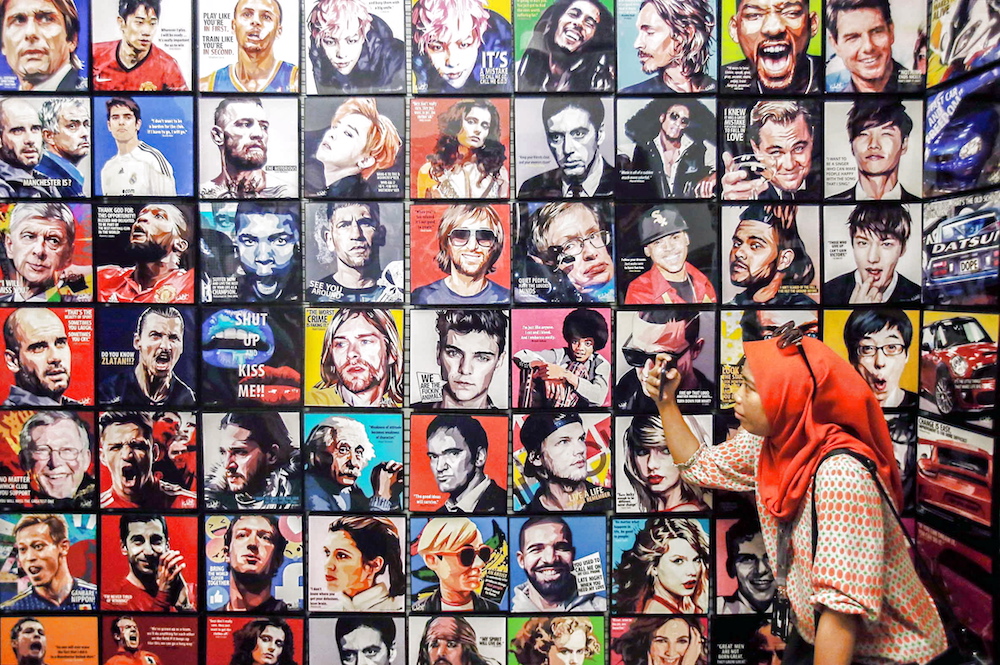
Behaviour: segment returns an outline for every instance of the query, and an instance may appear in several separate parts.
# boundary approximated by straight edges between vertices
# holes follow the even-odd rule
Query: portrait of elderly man
[[[742,211],[732,237],[729,255],[729,279],[733,285],[742,288],[728,304],[739,306],[769,305],[776,306],[815,306],[815,301],[798,289],[784,287],[804,287],[812,284],[815,274],[815,267],[799,234],[797,222],[798,206],[753,204]]]
[[[442,414],[431,420],[426,429],[426,442],[428,463],[439,491],[448,496],[436,513],[487,513],[502,514],[506,512],[507,502],[507,491],[484,473],[488,455],[489,440],[485,429],[479,421],[471,416]]]
[[[298,508],[301,504],[300,483],[301,473],[301,461],[299,449],[279,411],[226,413],[220,420],[217,432],[207,437],[207,445],[218,445],[218,461],[206,472],[205,503],[208,509],[244,510]]]
[[[380,262],[380,249],[386,245],[387,229],[382,222],[379,204],[375,202],[332,202],[325,205],[325,215],[318,208],[315,213],[314,236],[317,248],[317,262],[322,265],[331,265],[335,267],[334,273],[317,280],[307,279],[307,296],[310,300],[324,302],[374,302],[401,303],[403,299],[404,269],[402,260],[391,261],[383,268]]]
[[[394,618],[382,617],[369,614],[365,616],[346,616],[337,619],[334,634],[341,665],[389,665],[396,660],[397,648],[397,630]]]
[[[623,94],[683,93],[697,93],[717,90],[717,83],[708,70],[715,33],[716,21],[714,4],[705,0],[643,0],[636,16],[637,36],[633,44],[643,73],[653,75],[649,79],[622,89]]]
[[[161,5],[161,0],[118,0],[118,11],[117,24],[122,35],[120,40],[96,43],[93,48],[93,88],[97,90],[118,91],[187,91],[189,88],[177,60],[153,43],[159,29]]]
[[[491,205],[460,204],[448,206],[442,215],[437,228],[438,250],[435,260],[438,268],[446,277],[414,289],[411,300],[413,304],[429,305],[454,304],[492,304],[509,302],[510,290],[487,278],[503,254],[506,235],[499,214]]]
[[[41,411],[33,414],[23,425],[18,436],[20,469],[28,476],[29,492],[23,505],[57,510],[94,509],[97,491],[95,478],[89,473],[91,466],[91,435],[89,429],[72,411]]]
[[[13,540],[12,552],[16,555],[18,568],[30,585],[2,603],[0,609],[7,613],[46,611],[75,611],[96,609],[97,586],[83,579],[73,577],[69,567],[69,554],[71,543],[68,536],[69,528],[65,518],[58,514],[32,514],[20,516],[9,537]]]
[[[514,587],[512,594],[511,612],[604,612],[607,608],[607,599],[592,593],[579,593],[576,578],[573,574],[573,562],[577,552],[573,544],[573,534],[567,522],[558,516],[535,516],[527,519],[520,527],[518,549],[516,553],[517,562],[527,577],[526,581]]]
[[[530,177],[520,185],[518,197],[528,199],[532,198],[553,199],[613,196],[616,177],[614,167],[605,160],[600,151],[605,139],[605,106],[600,97],[571,97],[549,96],[544,99],[541,107],[542,125],[550,152],[556,164],[555,168]]]
[[[388,22],[372,12],[368,0],[319,0],[311,10],[306,21],[308,38],[308,55],[312,67],[311,71],[317,94],[400,93],[404,91],[405,79],[405,47],[402,40],[394,36]]]
[[[9,386],[9,395],[3,403],[4,407],[72,406],[80,405],[79,401],[63,396],[71,382],[72,354],[65,325],[58,315],[50,309],[21,307],[11,312],[4,322],[3,331],[5,349],[4,357],[7,368],[14,376],[14,384]]]
[[[500,665],[497,661],[480,653],[476,633],[469,621],[460,616],[439,616],[428,619],[420,638],[418,656],[415,665]]]
[[[272,581],[283,563],[287,540],[280,530],[277,517],[273,515],[241,515],[232,520],[226,529],[222,554],[226,560],[229,573],[229,601],[218,610],[252,612],[261,614],[282,613],[295,609],[272,595]]]
[[[155,653],[140,648],[142,643],[139,627],[134,617],[128,616],[118,616],[111,623],[111,637],[118,646],[116,654],[107,660],[103,665],[162,665],[162,661]]]
[[[164,612],[195,611],[196,597],[193,584],[189,585],[185,580],[183,572],[188,566],[181,551],[170,548],[167,518],[160,515],[126,515],[119,517],[118,528],[122,556],[127,560],[129,571],[120,581],[102,580],[102,609],[112,609],[120,611]],[[188,574],[196,577],[197,565],[192,561],[192,571]]]
[[[836,55],[844,68],[826,73],[826,92],[841,93],[855,93],[912,92],[920,89],[920,78],[905,73],[902,65],[893,58],[893,46],[895,42],[895,28],[891,13],[889,0],[829,0],[826,4],[826,24]]]
[[[562,332],[566,345],[560,348],[535,350],[523,349],[513,355],[513,362],[521,371],[521,381],[519,389],[519,408],[585,408],[606,406],[608,400],[611,363],[597,352],[605,348],[610,338],[609,324],[600,311],[586,308],[578,308],[569,312],[563,319]]]
[[[807,54],[810,42],[819,30],[819,16],[810,9],[809,0],[726,0],[735,3],[735,12],[728,24],[728,37],[739,46],[744,56],[744,60],[722,65],[722,81],[725,88],[751,94],[817,93],[822,90],[824,79],[824,65],[821,57]]]
[[[76,224],[72,211],[65,203],[16,203],[9,211],[7,231],[3,235],[6,256],[13,270],[5,275],[0,296],[0,302],[89,302],[93,299],[91,277],[72,267],[76,236]]]
[[[559,302],[570,303],[611,302],[615,299],[614,264],[612,257],[612,236],[609,228],[611,224],[605,209],[579,202],[563,202],[546,203],[530,215],[528,234],[525,238],[525,274],[521,279],[543,278],[551,288],[546,292],[521,293],[518,297],[519,302]]]
[[[853,187],[829,197],[828,201],[894,200],[913,201],[920,199],[904,189],[899,181],[900,163],[909,146],[909,137],[914,124],[901,100],[893,100],[862,98],[854,102],[847,115],[847,134],[858,171],[858,181]],[[916,173],[920,173],[919,156],[916,163],[909,165]]]
[[[417,538],[415,550],[429,570],[435,574],[438,584],[415,591],[410,610],[417,612],[471,612],[499,611],[499,605],[492,600],[482,597],[477,591],[483,583],[483,569],[493,555],[493,550],[483,542],[482,535],[474,522],[467,517],[436,517],[428,520]]]
[[[330,416],[317,425],[309,434],[305,446],[310,459],[305,475],[306,504],[311,511],[378,512],[398,511],[402,509],[403,467],[401,462],[388,460],[377,463],[370,473],[371,485],[375,493],[369,498],[358,485],[365,469],[376,455],[364,424],[356,419],[344,416]]]
[[[100,266],[97,271],[98,297],[99,302],[190,303],[194,301],[195,272],[181,266],[187,265],[187,252],[190,244],[188,222],[183,211],[175,205],[150,203],[141,209],[130,229],[124,258],[130,265],[114,265]]]
[[[920,301],[921,287],[897,271],[899,261],[905,253],[912,229],[912,220],[907,208],[898,203],[881,203],[857,206],[851,211],[847,222],[856,270],[838,276],[824,284],[823,295],[824,303],[832,305],[861,304],[874,304],[890,302],[906,303]]]
[[[579,414],[575,412],[558,412],[554,413],[533,413],[526,418],[520,429],[519,438],[526,454],[523,471],[525,477],[538,482],[538,486],[530,500],[521,510],[530,513],[561,512],[601,512],[613,509],[613,499],[609,490],[588,480],[590,473],[587,446],[587,430]]]
[[[87,74],[83,69],[83,64],[76,52],[80,44],[80,19],[78,10],[73,0],[4,0],[0,5],[0,36],[2,40],[2,52],[22,91],[82,91],[87,89]],[[88,38],[84,35],[85,45]]]
[[[61,197],[81,198],[90,194],[90,174],[89,161],[85,160],[91,154],[92,140],[90,106],[81,98],[57,98],[45,100],[41,105],[39,115],[42,127],[42,138],[45,149],[35,169],[46,178],[63,181],[55,187]]]
[[[904,311],[897,309],[856,309],[848,316],[843,333],[849,361],[872,389],[882,408],[905,408],[918,406],[917,394],[902,388],[900,383],[909,359],[909,352],[913,334],[913,324]]]
[[[717,597],[717,614],[744,614],[763,613],[770,610],[777,586],[769,558],[765,550],[761,527],[755,514],[741,515],[725,532],[726,559],[725,564],[727,574],[737,582],[737,588],[732,595]]]
[[[158,510],[173,508],[195,508],[197,500],[197,493],[159,478],[153,474],[152,465],[154,460],[161,455],[153,437],[152,421],[148,413],[135,411],[114,411],[102,413],[99,420],[100,434],[100,461],[107,469],[112,484],[100,494],[101,508]]]
[[[642,311],[631,313],[631,332],[622,345],[621,353],[629,368],[619,380],[614,389],[613,400],[617,409],[631,413],[653,414],[657,412],[654,402],[646,392],[646,378],[654,366],[656,354],[669,354],[672,362],[681,374],[679,391],[688,391],[696,395],[710,395],[714,388],[714,381],[693,365],[705,348],[705,338],[700,336],[701,324],[701,313],[693,310],[659,309],[647,309]],[[619,318],[619,327],[624,320]]]
[[[234,218],[233,240],[239,264],[236,272],[237,292],[238,299],[245,302],[274,302],[299,300],[301,291],[300,221],[298,204],[267,202],[240,202],[237,206]]]
[[[325,188],[313,195],[330,198],[345,199],[359,199],[372,198],[377,194],[370,181],[372,176],[377,171],[388,169],[394,165],[402,144],[398,131],[390,118],[379,113],[375,97],[348,98],[337,109],[331,120],[330,127],[323,135],[314,157],[322,164]]]
[[[266,171],[271,120],[260,98],[227,97],[220,102],[214,112],[213,125],[210,129],[211,141],[219,147],[221,167],[219,174],[214,178],[201,183],[199,187],[201,197],[217,199],[288,198],[296,196],[298,191],[297,184],[290,183]],[[202,172],[207,174],[209,170],[203,155]],[[267,3],[271,0],[245,0],[250,3],[262,2]]]
[[[193,391],[174,371],[183,354],[185,325],[183,316],[176,308],[168,306],[152,306],[143,311],[138,318],[133,339],[133,348],[137,352],[135,366],[107,377],[98,387],[99,400],[106,405],[121,405],[141,407],[172,406],[195,406],[195,396]]]
[[[436,357],[443,383],[441,400],[436,402],[420,402],[412,404],[412,408],[451,409],[497,409],[489,393],[495,371],[501,367],[507,342],[508,320],[506,315],[498,310],[460,310],[450,309],[437,312],[436,327],[438,337]]]
[[[630,157],[619,154],[620,195],[640,199],[685,198],[708,198],[714,194],[716,183],[716,138],[714,114],[699,101],[658,98],[650,101],[625,122],[625,136],[636,144]]]
[[[45,175],[38,168],[43,155],[43,127],[38,111],[24,99],[8,97],[0,100],[0,197],[5,199],[18,198],[57,198],[59,194],[56,187],[50,184]]]
[[[690,242],[687,222],[675,207],[659,204],[643,214],[639,224],[640,241],[644,255],[651,260],[653,266],[630,283],[626,291],[625,304],[689,304],[718,302],[716,292],[709,278],[687,261]]]
[[[557,0],[543,11],[531,34],[530,40],[517,67],[517,92],[612,92],[615,87],[615,55],[614,14],[599,0]]]
[[[279,60],[274,55],[275,40],[282,35],[282,8],[278,0],[238,0],[233,10],[230,26],[237,45],[237,61],[201,78],[198,85],[202,92],[279,93],[297,93],[299,89],[299,66]],[[297,43],[298,25],[291,31],[292,39]]]
[[[16,665],[46,665],[45,658],[47,651],[47,638],[44,626],[40,620],[34,617],[27,616],[19,618],[12,627],[10,633],[11,645],[14,655]]]
[[[506,92],[510,90],[510,74],[513,40],[511,25],[503,16],[488,8],[486,0],[418,0],[413,4],[412,19],[412,66],[416,93],[443,93]]]
[[[804,101],[759,101],[751,108],[746,136],[752,152],[736,157],[727,151],[723,153],[724,172],[721,179],[723,200],[818,200],[822,195],[822,180],[813,169],[815,132],[818,121],[813,113],[811,104]],[[743,164],[752,165],[757,169],[744,169]]]
[[[511,641],[511,650],[517,662],[521,665],[581,665],[598,654],[601,650],[600,637],[596,634],[591,620],[586,617],[561,616],[548,618],[534,617],[527,620]]]
[[[142,124],[141,107],[130,97],[115,97],[106,101],[107,115],[107,127],[117,147],[117,154],[108,159],[101,168],[101,193],[105,196],[177,196],[173,167],[161,152],[138,137]]]
[[[344,309],[337,311],[330,320],[325,333],[320,358],[320,380],[307,395],[306,404],[314,406],[394,407],[402,406],[403,392],[403,351],[396,322],[390,311],[379,309]]]

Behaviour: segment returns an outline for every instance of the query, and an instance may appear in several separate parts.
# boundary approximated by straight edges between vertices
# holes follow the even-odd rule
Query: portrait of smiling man
[[[863,98],[855,102],[848,111],[846,126],[852,154],[856,162],[858,178],[856,185],[842,192],[827,197],[828,201],[894,200],[913,201],[920,199],[904,189],[899,179],[901,162],[909,149],[909,139],[914,123],[901,100]],[[916,174],[921,172],[919,150],[915,150],[914,163],[907,163],[908,170]],[[838,131],[837,137],[844,136]],[[919,146],[920,137],[916,137]]]
[[[826,92],[848,93],[914,92],[919,90],[922,84],[922,77],[917,71],[907,70],[893,58],[893,47],[896,37],[889,0],[829,0],[826,4],[826,25],[832,45],[842,69],[828,72],[826,76]]]
[[[614,14],[598,0],[557,0],[543,11],[531,34],[529,42],[517,67],[517,86],[519,92],[613,92],[615,80],[614,43]]]
[[[11,533],[13,543],[11,548],[17,559],[17,565],[21,575],[27,578],[29,586],[1,604],[0,609],[8,613],[60,610],[66,612],[96,609],[97,586],[83,579],[74,577],[69,569],[69,553],[71,545],[69,538],[69,527],[64,516],[56,514],[33,514],[20,516]]]
[[[819,33],[819,15],[810,9],[809,0],[725,0],[735,3],[735,12],[728,24],[728,37],[734,43],[738,44],[744,56],[744,60],[722,65],[722,83],[724,89],[752,94],[816,93],[821,91],[824,78],[824,65],[821,57],[807,54],[810,42]]]
[[[438,269],[447,276],[434,282],[418,287],[412,292],[412,304],[429,305],[452,304],[489,304],[510,302],[509,291],[487,277],[503,254],[506,234],[499,215],[491,205],[464,204],[448,206],[443,212],[437,228],[438,251],[435,259]]]
[[[230,25],[237,47],[237,61],[201,78],[198,86],[202,92],[298,93],[299,89],[299,69],[297,65],[277,59],[274,54],[275,41],[282,35],[282,5],[276,0],[239,0],[233,10]],[[298,24],[292,34],[297,36]]]
[[[215,178],[202,182],[199,186],[200,197],[222,199],[272,198],[289,198],[297,195],[297,186],[283,180],[271,172],[266,171],[271,123],[270,115],[259,98],[227,97],[219,102],[215,110],[210,131],[211,141],[219,148],[221,167],[220,172]],[[203,153],[200,157],[202,174],[208,174],[208,155]]]
[[[412,408],[451,409],[490,409],[506,407],[494,404],[490,391],[495,373],[498,368],[503,372],[508,329],[508,317],[500,310],[451,310],[441,310],[436,313],[437,349],[436,359],[441,383],[441,399],[437,401],[425,401],[413,403]],[[422,373],[416,365],[412,368],[416,377]],[[428,372],[427,377],[434,376]]]
[[[561,198],[603,197],[613,195],[616,174],[614,168],[601,154],[601,147],[605,139],[605,101],[598,97],[562,97],[550,96],[543,100],[541,106],[542,129],[551,155],[556,164],[556,168],[531,176],[520,185],[518,195],[522,198]],[[535,135],[537,130],[520,124],[519,130]],[[517,111],[532,112],[527,105],[521,104]]]
[[[759,522],[755,516],[743,515],[731,523],[725,534],[726,560],[726,571],[730,577],[735,579],[738,588],[732,595],[717,597],[717,614],[745,614],[766,612],[770,609],[777,587],[769,558],[766,552]]]
[[[160,515],[137,515],[131,514],[118,517],[106,517],[104,523],[106,529],[117,521],[121,555],[127,559],[129,572],[119,580],[110,580],[107,575],[102,579],[102,608],[123,611],[163,612],[194,611],[196,599],[193,586],[185,582],[184,571],[187,567],[184,554],[170,547],[167,518]],[[196,577],[196,572],[188,572]]]
[[[576,549],[573,543],[573,533],[567,521],[557,516],[537,516],[528,518],[520,527],[518,549],[516,553],[517,563],[528,579],[512,590],[511,612],[604,612],[607,608],[607,599],[594,593],[579,593],[573,567]]]
[[[79,91],[87,89],[87,74],[76,52],[80,45],[81,25],[79,13],[74,0],[4,0],[0,5],[0,36],[2,40],[2,52],[17,80],[19,90],[44,91]],[[85,33],[83,51],[87,50],[88,37]]]
[[[28,477],[29,491],[24,505],[52,509],[93,509],[96,497],[96,480],[90,473],[92,457],[90,432],[87,427],[72,411],[42,411],[34,414],[24,423],[18,435],[20,468]]]

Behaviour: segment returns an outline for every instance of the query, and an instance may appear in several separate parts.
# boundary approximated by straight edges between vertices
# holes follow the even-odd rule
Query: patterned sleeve
[[[740,428],[734,436],[721,444],[713,446],[703,444],[688,462],[680,466],[684,480],[703,487],[733,491],[752,491],[756,489],[756,477],[757,463],[763,438],[752,434]]]
[[[816,554],[813,563],[813,591],[809,601],[842,613],[863,615],[868,622],[877,622],[882,608],[885,561],[882,498],[870,474],[859,461],[848,455],[837,455],[824,462],[816,474],[815,486],[816,515],[818,531]]]

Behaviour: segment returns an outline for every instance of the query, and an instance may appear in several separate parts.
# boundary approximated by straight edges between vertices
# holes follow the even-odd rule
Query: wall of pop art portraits
[[[657,353],[671,353],[681,376],[677,398],[691,431],[707,446],[733,435],[744,341],[771,338],[786,322],[829,345],[863,377],[883,408],[904,482],[904,520],[987,662],[993,658],[998,534],[994,502],[1000,207],[1000,5],[985,0],[544,0],[0,0],[0,313],[4,352],[0,382],[0,665],[778,665],[786,645],[768,627],[776,584],[751,495],[701,489],[682,479],[663,443],[663,429],[645,382]]]

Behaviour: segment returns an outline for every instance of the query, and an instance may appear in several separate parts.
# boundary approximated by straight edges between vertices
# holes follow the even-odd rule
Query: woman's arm
[[[825,607],[820,616],[816,634],[814,665],[849,665],[852,661],[860,616],[835,611]]]
[[[676,465],[681,464],[689,460],[702,444],[684,421],[675,397],[681,381],[680,372],[675,368],[671,368],[661,378],[662,368],[671,356],[667,354],[658,354],[654,365],[647,373],[645,392],[652,398],[658,409],[663,427],[665,441]]]

